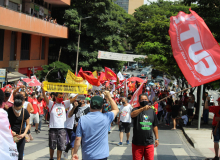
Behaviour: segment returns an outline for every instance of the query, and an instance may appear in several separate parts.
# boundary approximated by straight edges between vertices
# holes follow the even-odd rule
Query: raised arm
[[[13,96],[17,95],[15,94],[20,90],[18,89],[25,88],[25,86],[23,85],[21,86],[20,86],[13,91]]]
[[[110,111],[114,113],[114,117],[116,117],[117,113],[118,115],[119,110],[116,103],[115,102],[111,97],[110,92],[109,91],[105,91],[104,93],[105,97],[109,100],[111,107],[112,111]]]
[[[43,82],[41,86],[42,90],[42,93],[45,101],[48,106],[49,104],[49,100],[46,95],[45,92],[44,88],[42,87],[44,87]]]
[[[136,110],[132,112],[131,113],[131,118],[134,118],[138,116],[141,112],[145,110],[145,107],[143,107],[141,108]]]
[[[74,103],[78,96],[77,94],[76,96],[70,99],[70,102],[71,104]]]

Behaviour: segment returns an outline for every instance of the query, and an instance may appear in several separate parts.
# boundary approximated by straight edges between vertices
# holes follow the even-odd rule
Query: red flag
[[[80,77],[80,76],[84,79],[86,79],[84,75],[85,74],[91,77],[94,77],[91,71],[83,71],[82,67],[81,66],[79,73],[78,72],[78,77]],[[83,73],[84,73],[84,74],[83,75]]]
[[[185,77],[192,87],[198,86],[215,80],[220,79],[220,47],[202,18],[195,12],[190,9],[191,14],[186,14],[183,12],[179,12],[177,16],[170,17],[170,25],[169,34],[171,38],[171,41],[174,58],[175,58],[181,70]]]
[[[11,88],[12,90],[12,86],[9,84],[7,85],[2,88],[1,88],[4,93],[6,88]]]
[[[17,88],[23,85],[24,84],[20,81],[18,81],[17,86]]]
[[[100,76],[99,77],[100,82],[103,83],[106,81],[105,72],[101,72]]]
[[[107,81],[105,85],[107,88],[109,86],[110,82],[111,81]]]
[[[137,107],[140,106],[139,101],[139,95],[142,94],[144,82],[145,83],[148,81],[146,80],[143,82],[142,83],[139,87],[135,92],[133,96],[132,97],[131,101],[130,102],[131,106],[132,104],[135,109]]]
[[[109,68],[105,67],[105,73],[106,79],[111,80],[117,80],[118,79],[116,74]]]
[[[130,81],[134,81],[137,82],[135,81],[142,83],[144,80],[138,77],[132,77],[126,80]]]
[[[96,86],[100,86],[100,82],[99,79],[93,77],[86,74],[82,72],[80,73],[84,76],[82,77],[86,77],[84,78],[92,85]]]
[[[136,85],[135,81],[134,83],[129,82],[131,83],[128,85],[130,91],[131,90],[133,93],[135,89],[135,83]]]
[[[21,79],[29,85],[27,86],[41,86],[41,83],[35,78],[37,77],[32,77],[31,79],[27,78]]]

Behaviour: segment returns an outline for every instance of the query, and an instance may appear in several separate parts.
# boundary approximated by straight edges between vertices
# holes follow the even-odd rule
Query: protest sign
[[[44,81],[43,83],[44,87],[44,90],[50,92],[54,92],[69,93],[87,94],[87,85],[83,84],[74,84],[60,83],[56,83]]]
[[[213,36],[211,32],[207,26],[202,18],[195,12],[190,9],[191,14],[187,14],[183,12],[179,12],[177,15],[170,18],[170,25],[169,34],[171,39],[171,43],[173,52],[173,55],[177,62],[179,67],[187,80],[192,87],[198,86],[207,83],[220,79],[220,47],[218,43]]]

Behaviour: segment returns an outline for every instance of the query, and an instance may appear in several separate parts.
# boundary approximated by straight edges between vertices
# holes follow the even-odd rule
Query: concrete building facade
[[[10,68],[14,69],[23,74],[30,76],[33,67],[37,70],[42,70],[41,66],[48,64],[49,38],[68,38],[68,28],[62,25],[56,24],[49,21],[44,20],[45,17],[50,17],[52,7],[66,6],[70,5],[71,0],[0,0],[0,68]]]

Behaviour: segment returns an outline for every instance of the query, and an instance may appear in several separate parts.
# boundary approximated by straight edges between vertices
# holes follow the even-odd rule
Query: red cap
[[[220,102],[220,97],[216,100],[219,102]]]

